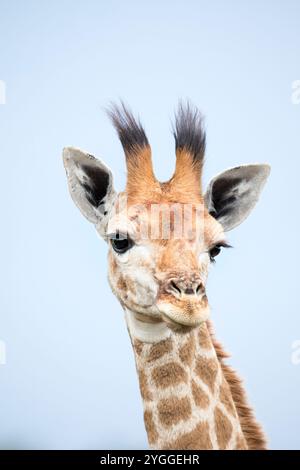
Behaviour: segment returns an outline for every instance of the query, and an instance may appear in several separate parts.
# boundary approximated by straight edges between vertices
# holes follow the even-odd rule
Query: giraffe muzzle
[[[190,327],[196,327],[209,318],[209,307],[204,285],[203,284],[198,275],[186,276],[181,276],[169,278],[161,287],[157,302],[157,307],[163,318],[167,324],[172,325],[172,324]]]

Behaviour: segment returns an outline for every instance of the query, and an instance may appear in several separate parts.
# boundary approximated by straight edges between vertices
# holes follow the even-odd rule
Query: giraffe
[[[252,164],[239,166],[225,171],[213,178],[204,192],[202,188],[202,174],[206,142],[202,114],[189,103],[180,103],[173,128],[176,153],[176,164],[173,176],[166,182],[159,182],[155,176],[152,163],[151,150],[145,131],[140,122],[122,102],[110,108],[109,114],[124,149],[127,168],[126,189],[118,194],[114,189],[112,172],[101,160],[77,148],[67,146],[62,153],[71,197],[85,217],[92,223],[108,245],[108,277],[112,290],[124,308],[126,322],[133,349],[144,411],[144,419],[149,445],[152,449],[266,449],[266,438],[248,403],[241,380],[225,361],[228,356],[214,335],[206,289],[209,268],[223,248],[228,248],[226,233],[241,223],[252,212],[270,172],[268,164]]]

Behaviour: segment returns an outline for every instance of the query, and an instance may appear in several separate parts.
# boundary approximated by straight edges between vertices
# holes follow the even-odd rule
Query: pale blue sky
[[[125,179],[125,166],[121,147],[103,109],[111,100],[122,98],[140,115],[152,144],[157,175],[162,179],[169,177],[174,167],[174,144],[170,131],[170,119],[179,98],[189,97],[205,113],[208,139],[205,180],[228,167],[250,162],[270,162],[272,174],[256,210],[245,223],[228,236],[235,249],[224,252],[211,272],[208,289],[217,335],[233,354],[231,362],[245,380],[248,394],[273,448],[300,448],[299,426],[300,418],[300,367],[291,363],[292,343],[300,338],[299,279],[299,220],[297,207],[300,169],[300,106],[291,103],[292,82],[300,78],[300,1],[215,1],[132,1],[72,0],[32,1],[0,0],[0,79],[6,82],[6,105],[0,105],[1,203],[1,268],[0,339],[6,343],[7,365],[0,365],[0,448],[144,448],[146,441],[133,356],[120,305],[110,291],[106,278],[106,246],[72,203],[68,193],[61,157],[61,149],[67,145],[77,146],[102,157],[113,170],[117,189],[123,189]]]

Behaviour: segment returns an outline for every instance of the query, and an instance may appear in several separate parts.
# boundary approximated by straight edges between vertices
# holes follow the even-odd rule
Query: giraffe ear
[[[237,167],[228,170],[214,177],[210,182],[204,198],[206,206],[211,215],[217,219],[222,225],[225,231],[229,231],[237,226],[246,219],[254,207],[259,198],[261,192],[270,173],[270,166],[266,164],[251,164]]]
[[[115,199],[116,194],[113,185],[113,179],[111,171],[104,163],[91,155],[76,148],[68,147],[63,150],[63,159],[68,181],[69,191],[74,202],[86,218],[94,224],[100,224],[100,228],[104,223]]]

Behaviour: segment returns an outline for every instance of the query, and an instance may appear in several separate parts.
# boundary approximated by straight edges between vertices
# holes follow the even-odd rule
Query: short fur
[[[212,342],[225,377],[230,387],[232,396],[237,412],[239,416],[242,429],[245,439],[246,439],[249,450],[266,450],[267,446],[266,438],[261,427],[256,420],[252,409],[248,404],[242,381],[231,367],[224,362],[224,359],[231,357],[228,353],[224,351],[223,347],[220,342],[216,339],[211,321],[207,321],[208,328],[211,336]]]

